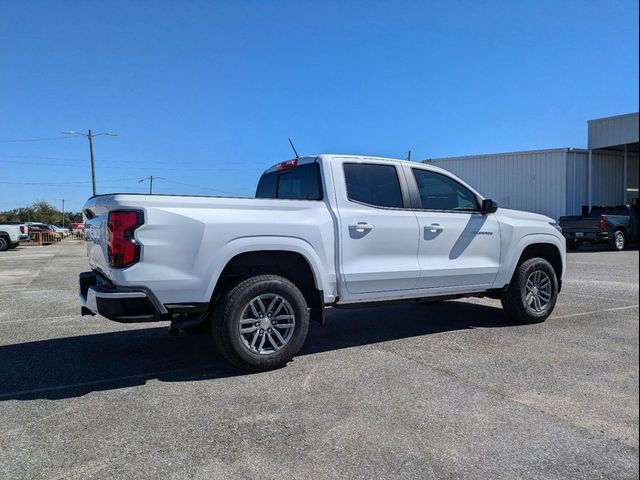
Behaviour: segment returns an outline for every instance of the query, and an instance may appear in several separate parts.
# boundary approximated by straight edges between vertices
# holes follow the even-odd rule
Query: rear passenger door
[[[397,292],[414,288],[420,275],[417,257],[418,241],[418,225],[415,215],[410,208],[406,182],[399,164],[370,160],[346,160],[342,162],[332,162],[335,183],[340,245],[339,251],[340,273],[346,286],[346,292],[340,292],[341,300],[364,298],[375,291],[377,299],[387,296],[397,296]]]

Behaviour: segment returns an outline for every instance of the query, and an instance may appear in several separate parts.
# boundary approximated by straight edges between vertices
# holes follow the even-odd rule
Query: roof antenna
[[[411,161],[411,150],[408,150],[407,161]]]
[[[295,154],[296,159],[299,159],[300,157],[291,139],[292,138],[288,138],[288,140]]]

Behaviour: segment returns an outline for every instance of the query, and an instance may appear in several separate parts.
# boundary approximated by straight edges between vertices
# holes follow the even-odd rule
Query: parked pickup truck
[[[560,217],[559,222],[566,240],[567,250],[578,250],[583,243],[608,243],[613,250],[623,250],[629,242],[638,242],[639,226],[638,206],[619,205],[617,206],[594,206],[587,216],[568,216]]]
[[[171,320],[173,331],[208,327],[221,354],[237,367],[257,371],[283,366],[299,351],[306,338],[310,319],[323,322],[325,306],[346,307],[405,301],[428,303],[470,296],[486,296],[499,299],[510,318],[527,323],[543,322],[553,311],[565,269],[565,241],[553,220],[542,215],[503,209],[448,172],[437,167],[389,159],[332,155],[321,155],[282,162],[265,171],[258,184],[255,198],[222,198],[195,196],[112,194],[91,197],[82,208],[87,219],[85,235],[91,271],[79,275],[82,314],[97,314],[121,322]]]
[[[24,224],[13,222],[9,222],[5,223],[0,223],[0,251],[5,251],[17,247],[22,240],[28,240],[29,237],[28,232],[28,227]]]

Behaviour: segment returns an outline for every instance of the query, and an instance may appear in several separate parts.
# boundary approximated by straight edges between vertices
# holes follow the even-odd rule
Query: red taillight
[[[599,225],[601,230],[606,230],[607,226],[608,219],[606,215],[601,215]]]
[[[26,232],[25,226],[24,225],[20,225],[20,230],[21,234],[25,234]]]
[[[113,211],[109,213],[107,228],[107,242],[109,263],[112,267],[121,268],[129,266],[137,262],[139,258],[140,247],[133,237],[133,233],[136,228],[142,224],[143,219],[143,215],[141,211]]]
[[[298,159],[292,159],[278,164],[277,170],[281,170],[285,169],[294,168],[298,165]]]

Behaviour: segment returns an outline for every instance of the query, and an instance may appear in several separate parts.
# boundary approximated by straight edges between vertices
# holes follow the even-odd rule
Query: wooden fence
[[[60,233],[44,232],[29,232],[29,240],[21,242],[22,244],[29,245],[35,245],[39,246],[48,245],[64,241],[71,240],[83,240],[85,235],[81,232],[74,232],[65,237]]]

